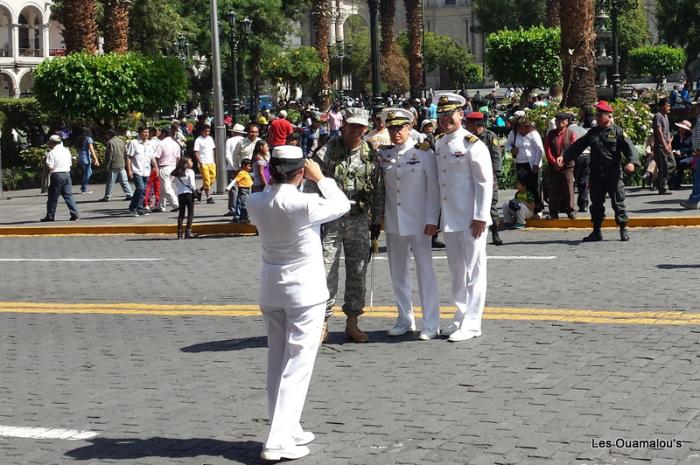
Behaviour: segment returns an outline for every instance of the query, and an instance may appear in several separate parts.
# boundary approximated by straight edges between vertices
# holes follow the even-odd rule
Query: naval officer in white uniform
[[[438,124],[444,133],[435,140],[435,146],[440,194],[441,216],[441,227],[445,241],[449,267],[452,277],[452,297],[457,308],[452,323],[443,331],[443,335],[449,335],[449,341],[454,342],[464,341],[481,335],[481,323],[487,288],[486,270],[487,265],[485,229],[491,224],[490,212],[494,179],[489,151],[486,145],[475,136],[462,127],[464,98],[455,94],[437,95]]]
[[[413,113],[404,109],[387,107],[381,115],[393,145],[379,149],[379,161],[385,184],[385,198],[384,225],[391,278],[399,315],[394,325],[388,332],[388,336],[398,336],[415,330],[415,319],[411,297],[412,288],[410,273],[410,249],[415,260],[418,285],[423,313],[423,326],[419,338],[425,341],[439,336],[439,303],[437,283],[433,267],[431,241],[438,228],[440,209],[435,157],[430,142],[415,143],[411,136]]]
[[[259,231],[262,245],[262,264],[260,295],[260,304],[268,335],[268,356],[267,381],[270,430],[261,455],[264,460],[296,459],[307,455],[311,452],[304,446],[314,440],[314,433],[302,431],[300,420],[320,341],[328,294],[320,235],[321,224],[340,218],[350,210],[350,202],[332,179],[324,177],[318,164],[303,157],[301,148],[293,146],[277,146],[273,151],[270,164],[273,183],[266,191],[253,194],[248,201],[249,218]],[[297,189],[303,178],[314,181],[322,195],[302,193]]]

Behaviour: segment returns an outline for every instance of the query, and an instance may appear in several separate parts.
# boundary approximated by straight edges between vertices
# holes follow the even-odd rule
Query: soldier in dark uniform
[[[493,195],[490,212],[493,224],[490,227],[492,234],[492,240],[494,245],[502,245],[503,242],[498,233],[498,182],[497,180],[500,175],[502,168],[502,156],[497,134],[485,128],[485,122],[483,113],[479,112],[471,112],[465,116],[465,121],[466,129],[479,138],[489,149],[493,171]]]
[[[600,101],[595,105],[597,125],[586,134],[572,144],[564,153],[562,158],[564,162],[575,161],[587,147],[590,147],[590,192],[591,204],[590,211],[593,224],[593,232],[584,238],[583,242],[602,241],[601,228],[605,214],[604,202],[606,194],[610,196],[616,222],[620,229],[620,237],[622,241],[628,241],[629,237],[626,226],[628,221],[624,203],[625,196],[622,178],[622,155],[626,158],[627,162],[624,167],[624,172],[632,173],[640,164],[636,150],[632,143],[624,134],[622,128],[613,124],[612,119],[613,108],[605,101]]]

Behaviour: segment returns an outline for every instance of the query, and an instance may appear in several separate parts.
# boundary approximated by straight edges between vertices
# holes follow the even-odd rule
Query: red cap
[[[611,105],[606,101],[603,100],[599,100],[595,106],[596,109],[600,111],[609,113],[613,113],[613,109]]]
[[[471,112],[465,116],[465,119],[474,120],[483,120],[484,118],[484,116],[482,112]]]

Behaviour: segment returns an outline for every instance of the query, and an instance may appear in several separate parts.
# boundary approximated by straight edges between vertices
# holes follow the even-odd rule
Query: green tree
[[[276,83],[283,85],[286,89],[286,98],[296,98],[296,88],[309,89],[311,83],[320,77],[323,70],[323,63],[316,49],[312,47],[305,46],[301,47],[280,49],[264,62],[263,73],[270,78]]]
[[[638,1],[637,8],[628,9],[621,12],[619,19],[619,39],[620,65],[622,73],[626,76],[630,71],[630,51],[636,48],[642,47],[651,44],[652,40],[651,32],[649,32],[645,1]],[[612,50],[612,42],[609,43],[608,50]]]
[[[532,91],[539,87],[550,87],[560,82],[562,74],[562,67],[559,55],[560,41],[560,30],[555,28],[536,27],[526,30],[505,30],[489,35],[487,41],[487,66],[494,78],[502,82],[524,87],[522,103],[526,101]]]
[[[662,83],[664,76],[674,73],[681,70],[686,61],[686,55],[684,49],[677,47],[671,47],[667,45],[658,45],[656,46],[648,46],[635,49],[630,52],[630,57],[633,73],[639,77],[646,77],[650,76],[654,78],[658,86]]]
[[[676,45],[684,48],[686,52],[686,60],[684,67],[686,74],[689,78],[695,78],[698,76],[691,73],[691,63],[699,57],[700,53],[700,3],[696,0],[657,0],[657,14],[658,26],[661,37],[668,43],[672,45]]]
[[[129,41],[130,50],[137,51],[147,55],[160,54],[170,54],[172,46],[179,33],[189,26],[187,18],[183,18],[180,14],[180,0],[133,0],[130,16]]]
[[[481,82],[482,76],[481,66],[474,64],[473,56],[465,48],[461,46],[451,37],[430,31],[425,31],[424,65],[426,72],[431,72],[437,69],[443,69],[449,73],[451,80],[451,87],[463,87],[465,83]],[[409,52],[409,44],[407,32],[403,31],[396,40],[405,55]]]
[[[177,102],[184,97],[186,82],[181,63],[174,58],[154,57],[145,57],[137,53],[119,54],[93,55],[86,53],[81,53],[44,61],[35,71],[35,94],[41,106],[47,110],[58,113],[69,119],[94,123],[114,124],[120,118],[132,112],[142,112],[148,114],[153,114],[162,109],[170,110]]]
[[[477,19],[481,32],[487,35],[505,29],[529,28],[535,26],[542,25],[544,20],[547,16],[546,7],[546,0],[474,0],[473,5],[474,13]]]

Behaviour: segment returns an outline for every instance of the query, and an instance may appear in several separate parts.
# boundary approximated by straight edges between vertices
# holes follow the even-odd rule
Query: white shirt
[[[215,164],[214,151],[216,147],[214,140],[210,135],[205,138],[200,135],[196,140],[194,146],[194,152],[197,152],[199,156],[199,160],[201,164]]]
[[[262,246],[262,267],[260,283],[260,305],[264,307],[299,307],[315,305],[326,301],[329,295],[326,283],[326,278],[320,234],[321,224],[340,218],[350,210],[350,203],[333,179],[325,178],[318,182],[318,187],[323,197],[313,194],[301,193],[292,184],[272,184],[268,190],[250,195],[247,207],[251,222],[256,225],[260,235]]]
[[[49,151],[46,157],[46,164],[52,174],[55,173],[69,172],[72,164],[72,158],[69,149],[65,147],[61,144],[57,144],[51,151]]]
[[[413,141],[410,137],[406,144],[380,151],[379,160],[385,184],[385,203],[384,226],[386,233],[397,234],[402,236],[423,234],[425,225],[429,224],[438,225],[440,209],[436,159],[432,151],[417,150]]]
[[[506,144],[507,149],[510,150],[514,147],[518,149],[518,153],[516,157],[516,163],[529,163],[531,167],[540,166],[544,155],[544,149],[542,140],[537,130],[533,130],[523,137],[516,131],[511,131],[508,136]]]
[[[445,232],[468,231],[473,220],[485,221],[487,225],[491,224],[490,208],[493,191],[493,171],[490,154],[487,146],[475,136],[465,129],[459,128],[454,132],[443,136],[437,139],[435,146],[440,194],[441,216],[441,228]]]
[[[252,161],[253,155],[252,156],[256,143],[261,139],[256,137],[252,142],[248,137],[245,137],[236,145],[233,156],[233,160],[234,166],[240,166],[241,159],[247,158]]]
[[[158,145],[155,153],[155,157],[159,166],[175,166],[181,155],[181,146],[171,137],[165,137]]]
[[[154,155],[153,152],[147,149],[148,145],[148,141],[143,141],[140,139],[135,139],[130,141],[127,147],[127,154],[131,161],[131,169],[133,174],[145,177],[150,176],[151,166],[151,160]]]
[[[181,177],[174,178],[173,184],[175,188],[176,195],[187,193],[194,193],[195,187],[195,175],[193,170],[189,168],[185,170],[185,175]]]
[[[232,137],[227,140],[225,150],[225,156],[227,164],[225,169],[229,171],[237,170],[240,168],[240,164],[234,162],[234,156],[235,150],[240,141],[245,137],[241,135],[237,135]]]

